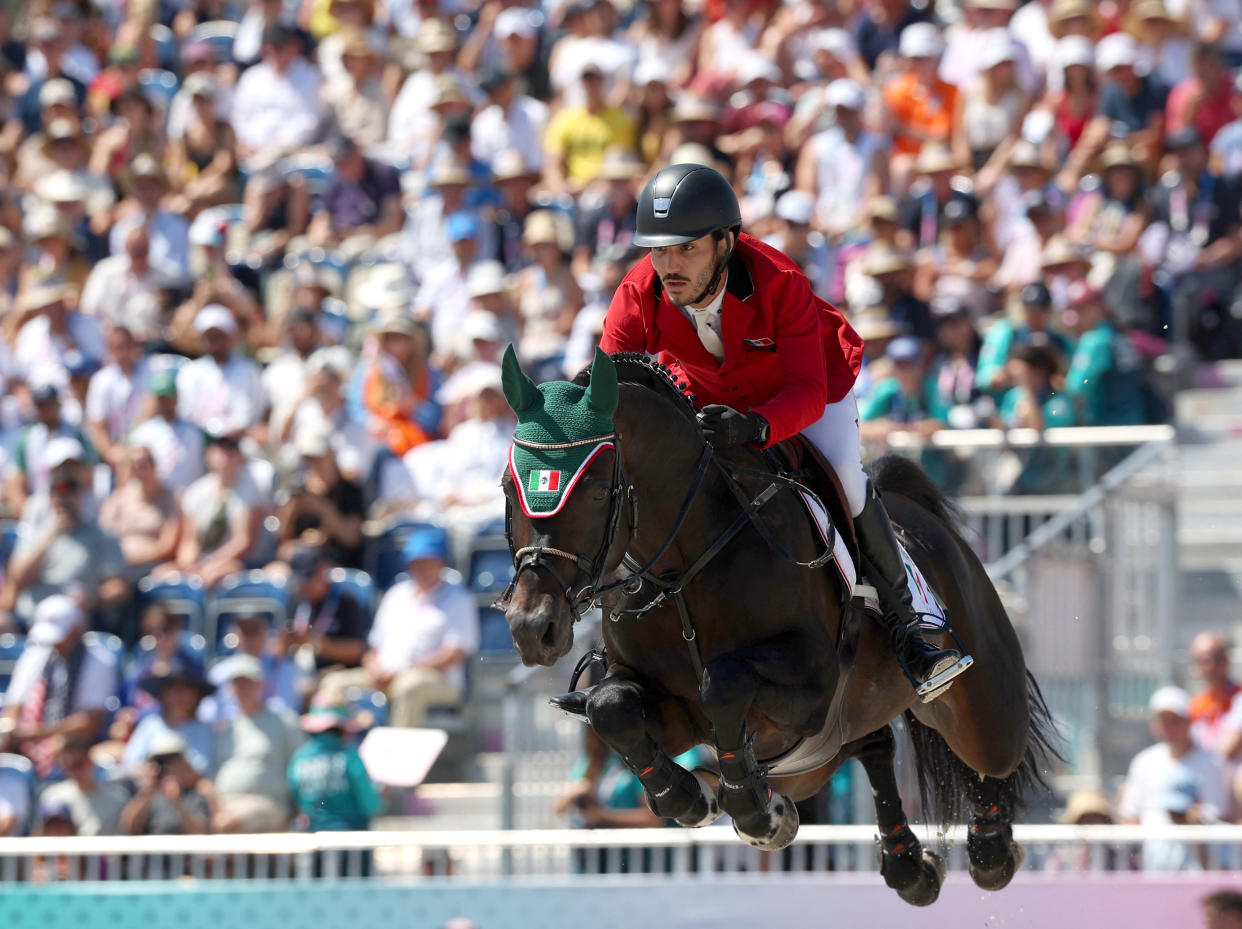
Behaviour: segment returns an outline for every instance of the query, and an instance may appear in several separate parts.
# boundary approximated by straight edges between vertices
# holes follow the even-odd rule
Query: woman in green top
[[[999,416],[1001,426],[1007,429],[1028,428],[1038,430],[1075,425],[1074,405],[1063,391],[1059,391],[1059,353],[1047,339],[1035,339],[1020,346],[1009,360],[1009,381],[1015,385],[1005,393],[1000,403]],[[1014,453],[1021,468],[1008,492],[1017,494],[1064,493],[1074,491],[1072,462],[1068,448],[1045,447],[1026,448]]]
[[[288,770],[288,784],[296,808],[308,823],[309,831],[355,831],[368,829],[371,817],[380,809],[380,798],[355,748],[347,743],[345,736],[359,731],[345,704],[317,698],[307,714],[302,717],[301,726],[311,737],[292,756]]]

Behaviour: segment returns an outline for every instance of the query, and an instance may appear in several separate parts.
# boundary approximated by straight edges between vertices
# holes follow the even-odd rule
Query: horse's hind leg
[[[799,823],[797,811],[790,798],[779,794],[774,797],[756,761],[745,719],[760,689],[760,678],[748,661],[735,655],[724,655],[709,663],[704,670],[700,694],[701,705],[713,728],[720,768],[718,796],[720,807],[732,817],[735,831],[748,844],[764,850],[778,850],[790,844],[796,835]]]
[[[1006,780],[984,777],[971,786],[970,797],[975,813],[969,826],[967,843],[970,874],[976,885],[985,890],[996,891],[1005,888],[1026,859],[1024,849],[1012,837],[1013,808]]]
[[[627,767],[638,776],[646,792],[650,808],[659,816],[675,820],[683,826],[697,827],[709,825],[719,817],[720,813],[714,789],[702,776],[687,771],[671,759],[657,744],[648,731],[646,723],[644,693],[640,685],[626,678],[608,677],[593,689],[586,708],[591,725],[602,739],[620,754]]]
[[[881,873],[887,885],[895,890],[904,901],[917,906],[926,906],[936,902],[947,870],[943,857],[924,848],[909,827],[896,782],[893,767],[895,740],[890,726],[885,727],[843,747],[842,754],[857,757],[865,769],[872,789],[881,839]]]

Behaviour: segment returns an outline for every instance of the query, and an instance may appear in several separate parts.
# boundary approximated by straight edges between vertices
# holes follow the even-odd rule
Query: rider
[[[802,431],[836,469],[851,511],[861,553],[880,597],[890,643],[916,689],[926,702],[936,698],[969,665],[955,649],[941,649],[923,640],[892,524],[862,468],[857,407],[852,389],[860,367],[863,343],[838,310],[813,294],[806,276],[788,256],[741,231],[739,203],[729,182],[714,169],[696,164],[676,164],[657,172],[640,195],[634,244],[651,250],[623,279],[606,314],[601,345],[604,351],[658,354],[703,405],[698,418],[705,437],[717,448],[749,443],[764,448]]]

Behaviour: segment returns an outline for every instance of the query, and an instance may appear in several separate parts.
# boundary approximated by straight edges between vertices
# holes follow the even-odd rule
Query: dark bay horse
[[[1027,792],[1041,782],[1050,755],[1051,722],[1009,620],[980,562],[955,529],[951,506],[922,470],[906,459],[883,458],[871,473],[908,551],[939,594],[963,644],[977,661],[943,697],[930,704],[919,703],[876,623],[843,596],[841,579],[827,568],[807,569],[773,552],[772,535],[791,553],[815,553],[818,536],[795,493],[771,492],[760,513],[766,533],[745,516],[728,465],[767,468],[763,454],[749,448],[717,453],[707,447],[695,423],[694,407],[664,369],[642,355],[597,356],[593,367],[568,384],[534,386],[507,356],[504,391],[520,418],[534,410],[544,416],[545,442],[522,442],[532,453],[584,444],[584,437],[543,408],[571,401],[611,419],[615,435],[585,437],[596,445],[555,515],[530,514],[512,466],[502,481],[511,514],[509,532],[518,572],[503,604],[516,647],[525,664],[551,666],[571,650],[575,618],[597,597],[614,620],[603,623],[608,671],[586,703],[590,724],[639,777],[656,814],[699,827],[728,812],[740,837],[761,849],[788,845],[798,830],[794,801],[813,796],[848,757],[860,758],[874,790],[885,881],[910,903],[924,905],[935,901],[946,870],[942,859],[921,845],[908,826],[894,776],[892,720],[906,713],[928,812],[946,823],[970,816],[968,851],[972,877],[985,890],[1005,887],[1024,857],[1010,830]],[[720,771],[686,771],[670,760],[698,743],[715,748]],[[743,480],[747,494],[763,495],[764,480]]]

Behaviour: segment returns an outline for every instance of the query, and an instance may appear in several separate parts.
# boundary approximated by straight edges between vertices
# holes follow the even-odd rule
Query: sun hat
[[[237,322],[232,312],[221,304],[208,304],[198,311],[194,319],[194,328],[197,333],[202,334],[214,329],[230,334],[236,334],[238,330]]]
[[[851,317],[851,324],[857,334],[866,342],[878,341],[895,338],[901,334],[901,326],[887,315],[887,310],[883,307],[870,307],[859,312]]]
[[[152,737],[147,756],[152,760],[185,754],[188,749],[188,744],[185,738],[179,733],[171,729],[165,729]]]
[[[471,298],[476,298],[505,292],[507,288],[507,274],[502,263],[495,260],[487,260],[473,263],[468,269],[465,284],[467,296]]]
[[[1116,818],[1111,803],[1106,795],[1098,789],[1081,789],[1075,791],[1068,797],[1065,810],[1060,818],[1062,823],[1068,825],[1076,824],[1085,816],[1095,814],[1112,820]]]
[[[402,550],[403,562],[407,564],[424,559],[434,559],[446,563],[449,559],[447,533],[439,527],[427,526],[414,529],[406,539]]]
[[[84,462],[86,457],[84,445],[76,438],[62,435],[48,441],[41,456],[41,462],[44,467],[50,469],[56,469],[71,461]]]
[[[238,653],[228,657],[218,664],[213,675],[220,682],[232,681],[241,678],[260,682],[264,680],[264,673],[262,664],[258,658],[245,653]]]
[[[85,615],[81,605],[75,599],[63,594],[53,594],[40,601],[35,608],[34,619],[27,636],[27,641],[32,644],[53,646],[62,643],[75,629],[85,625]]]
[[[923,350],[921,342],[913,336],[901,336],[890,342],[885,351],[885,357],[895,363],[912,363],[920,361],[923,356]]]
[[[929,22],[916,22],[906,27],[901,33],[899,41],[899,53],[902,57],[911,58],[937,58],[944,52],[944,41],[938,28]]]
[[[1174,685],[1166,685],[1156,690],[1151,696],[1148,706],[1149,714],[1153,716],[1161,712],[1170,712],[1189,720],[1191,713],[1191,699],[1189,694],[1183,689]]]

